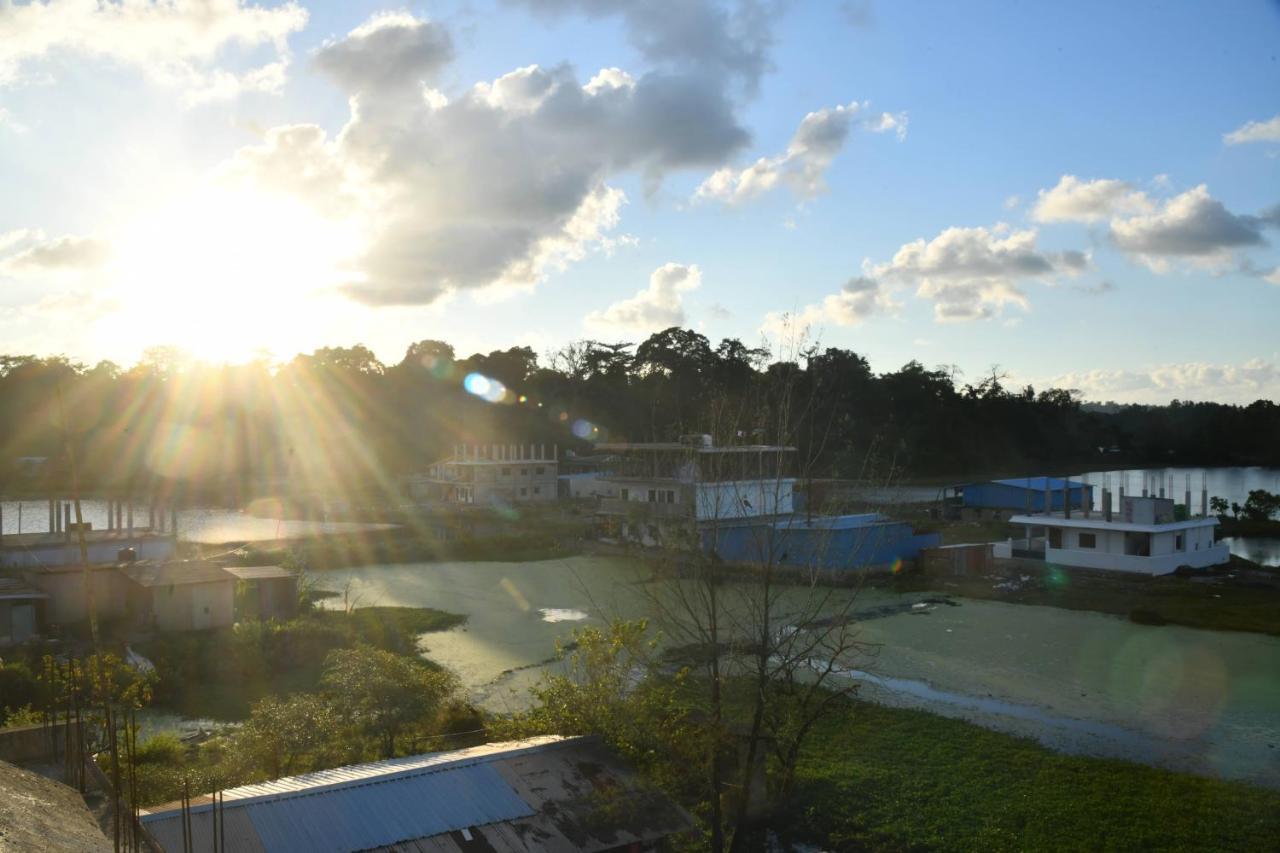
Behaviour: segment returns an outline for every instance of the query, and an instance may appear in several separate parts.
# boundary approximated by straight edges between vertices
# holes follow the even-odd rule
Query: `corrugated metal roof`
[[[526,853],[534,849],[566,853],[607,850],[634,843],[646,843],[693,826],[689,816],[661,794],[634,786],[628,773],[596,738],[551,736],[340,768],[224,791],[226,850],[250,853],[372,850],[432,853],[449,853],[473,848],[459,832],[467,829],[482,849],[503,853]],[[175,803],[141,815],[145,828],[165,850],[181,849],[183,819]],[[191,809],[198,850],[211,840],[210,806],[206,802]],[[599,791],[607,791],[619,814],[617,820],[601,820]]]
[[[17,578],[0,577],[0,600],[47,599],[48,594],[32,587]]]
[[[282,578],[295,578],[298,574],[279,566],[223,566],[225,570],[241,580],[275,579]]]
[[[990,481],[997,484],[1029,489],[1042,492],[1047,486],[1050,490],[1062,490],[1065,484],[1074,489],[1086,486],[1082,482],[1050,477],[1039,476],[1024,478],[1013,478]],[[968,485],[984,485],[982,482]]]
[[[462,828],[530,816],[533,811],[490,764],[474,764],[457,767],[442,768],[392,780],[252,804],[246,807],[265,851],[312,851],[320,853],[360,850],[438,834]]]
[[[233,579],[223,568],[211,562],[202,561],[169,562],[144,562],[122,565],[119,569],[133,581],[145,587],[176,585],[228,581]]]

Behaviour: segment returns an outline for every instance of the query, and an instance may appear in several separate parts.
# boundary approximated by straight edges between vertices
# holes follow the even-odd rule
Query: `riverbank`
[[[808,741],[799,766],[795,804],[780,824],[789,834],[833,850],[986,850],[990,851],[1131,850],[1272,850],[1280,836],[1280,793],[1241,783],[1204,778],[1117,760],[1062,754],[1032,741],[930,713],[854,700],[819,722]]]
[[[1003,561],[992,571],[977,575],[940,575],[909,571],[895,576],[871,578],[869,584],[902,593],[938,591],[973,599],[1091,611],[1121,616],[1144,625],[1176,625],[1207,630],[1253,632],[1280,637],[1280,571],[1233,556],[1228,564],[1189,576],[1167,575],[1153,577],[1123,573],[1061,568],[1034,561]]]

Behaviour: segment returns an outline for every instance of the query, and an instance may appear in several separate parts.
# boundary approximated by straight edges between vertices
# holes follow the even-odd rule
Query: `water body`
[[[870,590],[858,593],[861,637],[878,651],[846,664],[865,682],[864,695],[891,704],[928,709],[1030,737],[1067,751],[1113,756],[1280,787],[1280,638],[1169,627],[1147,627],[1104,614],[961,599],[953,606],[911,607],[929,597]],[[495,711],[525,706],[528,688],[546,671],[560,641],[576,626],[604,624],[610,616],[637,617],[651,614],[647,571],[641,563],[593,556],[527,563],[446,563],[373,566],[318,574],[322,588],[340,590],[349,580],[364,604],[426,605],[469,615],[465,627],[423,636],[424,652],[457,671],[477,702]],[[549,621],[546,614],[579,611],[586,617],[575,622]]]
[[[255,517],[234,509],[216,508],[196,508],[178,510],[178,537],[185,541],[215,544],[225,542],[258,541],[293,538],[322,533],[336,533],[387,527],[392,526],[366,523],[287,520]],[[3,514],[3,533],[44,532],[48,530],[48,501],[0,501]],[[84,499],[81,503],[82,518],[96,530],[108,528],[106,501]],[[138,504],[134,510],[135,525],[146,525],[148,508]]]
[[[1090,472],[1073,477],[1094,485],[1094,503],[1096,509],[1101,509],[1101,486],[1107,482],[1115,494],[1124,483],[1127,495],[1140,495],[1145,477],[1154,495],[1163,487],[1167,496],[1182,504],[1189,484],[1193,511],[1199,512],[1202,484],[1207,489],[1209,498],[1218,497],[1243,505],[1250,491],[1258,489],[1280,494],[1280,468],[1251,467],[1185,468],[1147,468]],[[1274,537],[1226,537],[1231,553],[1265,565],[1280,566],[1280,550]]]

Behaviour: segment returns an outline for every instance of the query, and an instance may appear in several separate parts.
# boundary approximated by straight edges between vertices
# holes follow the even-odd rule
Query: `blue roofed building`
[[[666,837],[690,831],[694,825],[689,815],[659,792],[644,786],[597,738],[548,736],[336,768],[224,790],[216,803],[210,796],[194,797],[188,809],[178,802],[143,811],[140,823],[161,851],[218,849],[234,853],[344,853],[348,851],[482,851],[486,852],[652,850]]]
[[[877,512],[851,515],[806,517],[798,514],[766,523],[725,522],[702,527],[703,549],[728,562],[842,571],[861,569],[890,568],[901,561],[918,559],[922,549],[941,545],[941,536],[937,533],[916,533],[909,523],[892,519]]]
[[[949,487],[944,497],[949,505],[977,511],[986,510],[1012,512],[1039,512],[1064,510],[1065,502],[1069,499],[1071,508],[1080,508],[1087,501],[1092,505],[1092,487],[1083,482],[1054,477],[1034,476],[969,483]]]

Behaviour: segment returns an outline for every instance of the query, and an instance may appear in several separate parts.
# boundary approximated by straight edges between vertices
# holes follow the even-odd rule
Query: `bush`
[[[136,754],[136,762],[140,765],[148,764],[167,765],[177,765],[183,762],[186,753],[186,749],[177,736],[172,733],[165,732],[154,735],[139,745]]]
[[[8,724],[9,717],[20,709],[29,706],[38,707],[42,705],[43,695],[42,686],[26,665],[18,663],[0,665],[0,725]]]

